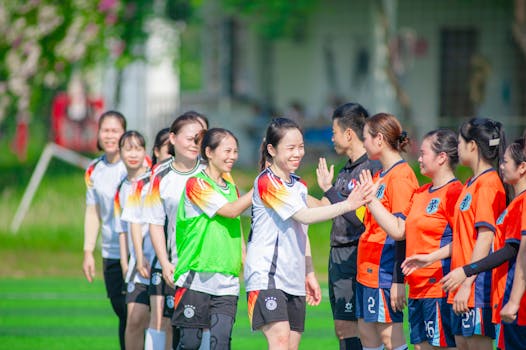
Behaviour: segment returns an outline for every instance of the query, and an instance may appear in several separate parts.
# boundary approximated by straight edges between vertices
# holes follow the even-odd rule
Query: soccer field
[[[81,279],[52,278],[48,279],[39,278],[35,279],[0,279],[0,348],[13,350],[30,349],[118,349],[117,330],[117,319],[113,314],[109,301],[105,296],[103,282],[97,279],[92,285]],[[299,349],[338,349],[338,343],[334,335],[327,293],[325,288],[323,302],[317,307],[308,307],[307,312],[306,329]],[[247,313],[247,304],[243,292],[238,304],[238,312],[232,338],[232,349],[266,349],[266,343],[261,333],[250,331]]]

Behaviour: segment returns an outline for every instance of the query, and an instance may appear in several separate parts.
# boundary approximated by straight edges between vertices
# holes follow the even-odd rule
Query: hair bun
[[[398,139],[400,143],[402,143],[406,141],[408,136],[406,131],[402,131]]]

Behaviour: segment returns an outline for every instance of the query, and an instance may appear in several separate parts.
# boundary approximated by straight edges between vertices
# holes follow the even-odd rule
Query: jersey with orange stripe
[[[427,184],[418,189],[413,196],[410,208],[405,222],[406,242],[406,256],[431,253],[452,242],[452,224],[455,205],[462,189],[462,184],[459,180],[454,179],[438,189],[433,189],[431,184]],[[442,298],[446,296],[439,283],[440,279],[450,271],[450,258],[435,262],[427,267],[418,269],[405,278],[409,286],[409,297],[414,299],[427,298]]]
[[[497,221],[497,226],[502,237],[503,243],[515,243],[520,245],[521,238],[526,235],[526,192],[522,192],[513,200],[499,217]],[[500,311],[502,307],[509,299],[513,283],[514,274],[516,263],[516,258],[505,263],[493,270],[492,303],[493,301],[493,323],[500,323]],[[517,321],[519,325],[526,325],[526,294],[524,294],[519,309]]]
[[[357,280],[363,285],[372,288],[391,288],[394,265],[394,241],[380,226],[376,221],[372,214],[367,209],[364,219],[365,231],[360,238],[358,246],[357,269],[358,267]],[[413,194],[418,187],[418,182],[413,171],[406,161],[401,160],[385,171],[379,172],[373,177],[374,182],[380,182],[376,196],[387,210],[394,215],[405,219],[404,213],[407,212]]]
[[[284,181],[267,168],[255,179],[252,206],[252,224],[247,245],[247,252],[244,270],[245,283],[247,291],[272,289],[279,289],[291,295],[305,296],[305,253],[307,238],[307,226],[291,218],[295,213],[306,207],[307,188],[304,182],[294,174],[290,174],[290,184]]]
[[[487,228],[495,234],[495,242],[499,241],[498,233],[496,229],[496,220],[500,213],[505,209],[506,199],[503,185],[495,169],[488,169],[476,177],[469,179],[464,186],[455,207],[453,233],[451,265],[452,269],[471,263],[472,253],[478,237],[478,228]],[[478,274],[473,284],[467,307],[491,308],[491,271]],[[452,291],[448,297],[448,302],[452,304],[457,291]]]

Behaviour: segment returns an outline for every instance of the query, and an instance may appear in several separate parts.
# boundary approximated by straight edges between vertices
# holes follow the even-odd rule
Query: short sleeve
[[[186,195],[187,199],[205,213],[210,218],[214,216],[219,209],[229,202],[226,197],[214,190],[214,188],[206,181],[200,178],[192,177],[186,182]]]
[[[299,181],[290,186],[285,184],[278,178],[269,174],[266,174],[260,177],[258,183],[258,191],[261,199],[265,206],[272,209],[284,220],[288,219],[301,209],[306,207],[305,199],[302,199],[300,190],[306,186]]]

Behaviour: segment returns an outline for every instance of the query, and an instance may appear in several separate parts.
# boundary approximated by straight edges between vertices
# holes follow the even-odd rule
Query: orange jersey
[[[371,214],[367,209],[364,219],[365,231],[360,238],[358,246],[357,263],[357,280],[363,285],[372,288],[390,288],[392,282],[392,278],[394,266],[394,242],[379,225]],[[413,194],[418,187],[418,182],[414,173],[410,166],[404,161],[400,161],[386,171],[377,173],[372,179],[376,182],[380,182],[376,195],[384,207],[391,213],[405,219],[405,214],[408,210]]]
[[[463,266],[472,262],[472,253],[478,237],[478,228],[487,228],[496,233],[496,221],[499,214],[505,209],[506,199],[504,188],[500,179],[495,169],[490,169],[474,178],[470,178],[465,184],[455,207],[453,234],[451,267],[452,269]],[[491,307],[491,271],[478,274],[472,286],[472,290],[468,302],[468,306],[481,308],[486,307]],[[456,291],[449,293],[448,302],[452,304]],[[494,240],[498,242],[498,234]]]
[[[427,184],[418,189],[413,196],[412,202],[405,221],[406,244],[406,256],[431,253],[452,242],[453,214],[457,200],[462,190],[463,185],[459,180],[455,179],[440,188],[433,190],[431,184]],[[409,286],[409,297],[414,299],[427,298],[442,298],[446,296],[439,282],[450,270],[450,258],[433,263],[427,267],[419,269],[405,278]]]
[[[506,243],[515,243],[519,244],[523,235],[526,235],[526,192],[522,192],[513,200],[499,217],[497,221],[498,232],[502,238],[499,241],[501,247]],[[505,302],[509,301],[509,297],[512,288],[515,268],[516,264],[516,259],[512,259],[497,267],[493,271],[492,301],[493,305],[493,323],[500,323],[500,311]],[[518,323],[521,325],[526,325],[526,294],[523,295],[518,314]]]

